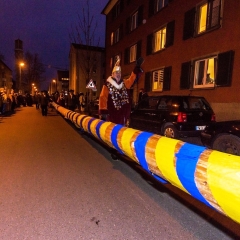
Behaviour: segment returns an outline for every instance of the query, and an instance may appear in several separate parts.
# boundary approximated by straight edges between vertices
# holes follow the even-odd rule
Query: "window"
[[[165,48],[166,38],[166,27],[163,28],[155,33],[154,36],[154,52],[156,52],[160,50]]]
[[[115,44],[114,43],[114,32],[112,32],[111,35],[111,45]]]
[[[124,63],[127,64],[131,63],[135,61],[141,56],[141,40],[139,41],[135,44],[125,49],[124,54]]]
[[[153,72],[152,87],[152,91],[162,91],[163,89],[163,81],[164,73],[164,69],[161,69]]]
[[[132,31],[137,28],[138,16],[138,12],[136,12],[132,15],[131,20],[131,31]]]
[[[134,62],[136,59],[137,48],[137,44],[136,44],[130,47],[130,62]]]
[[[155,14],[168,5],[169,1],[170,0],[150,0],[149,3],[149,17]]]
[[[168,0],[156,0],[156,7],[155,8],[157,13],[159,11],[168,4]]]
[[[210,0],[206,2],[198,7],[198,20],[197,33],[200,34],[207,31],[220,25],[220,14],[221,4],[221,0]]]
[[[215,76],[216,68],[217,56],[215,56],[208,58],[199,60],[195,62],[194,77],[194,88],[211,87],[213,87],[215,82]]]
[[[114,43],[117,43],[119,40],[119,27],[114,33]]]
[[[120,1],[116,3],[115,8],[115,15],[116,17],[120,15],[120,8],[121,10],[120,5]]]
[[[232,75],[234,59],[234,51],[231,50],[226,52],[221,53],[197,60],[192,63],[191,61],[182,63],[180,80],[180,89],[201,88],[205,88],[217,86],[220,87],[226,87],[231,86]]]

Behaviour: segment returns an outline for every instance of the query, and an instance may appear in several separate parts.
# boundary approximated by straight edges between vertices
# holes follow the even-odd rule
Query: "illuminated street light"
[[[57,84],[55,79],[52,80],[52,81],[55,85],[55,93],[57,90]],[[54,91],[54,88],[53,89]]]
[[[22,61],[19,65],[20,74],[19,77],[19,93],[22,93],[22,85],[21,72],[21,68],[25,65]]]

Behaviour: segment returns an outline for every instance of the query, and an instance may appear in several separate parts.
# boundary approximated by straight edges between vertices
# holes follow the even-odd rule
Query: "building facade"
[[[10,93],[13,88],[13,80],[12,71],[1,59],[0,62],[0,91],[4,91],[8,94]]]
[[[215,112],[218,121],[223,120],[240,119],[240,67],[240,32],[239,28],[240,20],[240,1],[236,0],[125,0],[109,0],[102,12],[106,17],[106,75],[110,74],[117,55],[121,57],[122,76],[126,76],[130,74],[138,57],[142,56],[145,60],[143,65],[144,73],[138,82],[133,88],[133,101],[137,102],[139,88],[145,88],[149,94],[165,94],[198,95],[204,96],[209,101]]]
[[[69,61],[70,59],[69,76],[69,89],[73,89],[76,94],[81,92],[90,96],[90,100],[100,96],[99,95],[105,78],[104,74],[105,70],[105,49],[100,47],[89,46],[80,44],[76,44],[72,43],[70,48]],[[97,88],[93,90],[86,88],[90,80],[92,80]]]

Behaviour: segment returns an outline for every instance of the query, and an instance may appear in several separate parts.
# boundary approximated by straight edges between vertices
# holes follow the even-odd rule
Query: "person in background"
[[[66,104],[68,109],[72,111],[74,111],[76,107],[77,103],[76,95],[74,95],[74,91],[72,90],[70,90],[68,96],[66,98]]]
[[[79,106],[80,104],[79,108],[80,112],[81,113],[85,111],[85,98],[84,93],[80,92],[79,97]]]
[[[46,91],[42,91],[41,97],[40,99],[42,114],[42,116],[47,116],[48,109],[49,97]]]
[[[101,119],[106,120],[118,124],[125,125],[129,117],[131,106],[129,92],[129,90],[134,83],[136,79],[138,79],[143,71],[140,66],[143,60],[137,61],[133,71],[128,79],[123,80],[121,77],[120,59],[118,58],[114,67],[112,71],[112,75],[108,77],[101,91],[99,99],[99,114]]]
[[[139,92],[138,101],[138,103],[143,99],[147,97],[148,97],[148,95],[144,88],[141,88]]]

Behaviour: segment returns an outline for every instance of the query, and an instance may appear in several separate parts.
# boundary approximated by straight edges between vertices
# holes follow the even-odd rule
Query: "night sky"
[[[47,67],[46,78],[46,82],[50,81],[54,78],[56,78],[56,69],[55,67],[64,69],[69,67],[69,62],[68,58],[70,46],[70,40],[69,35],[72,31],[72,26],[74,29],[79,22],[78,14],[82,14],[82,8],[86,8],[86,0],[0,0],[0,54],[4,56],[4,61],[14,72],[14,41],[19,38],[23,41],[23,49],[25,54],[28,50],[31,54],[38,53],[43,63],[47,66],[51,65],[51,68]],[[96,33],[96,39],[100,38],[100,47],[104,47],[105,39],[105,16],[101,14],[108,1],[109,0],[89,0],[90,8],[90,16],[94,15],[94,22],[98,21],[98,29]]]

